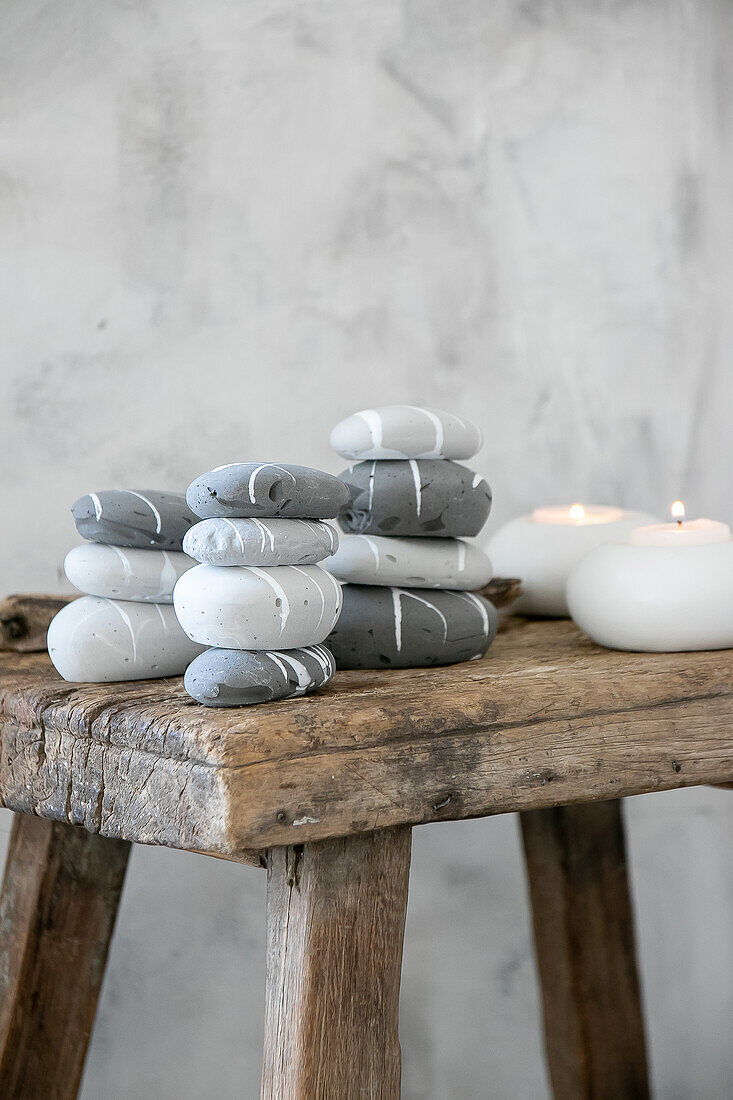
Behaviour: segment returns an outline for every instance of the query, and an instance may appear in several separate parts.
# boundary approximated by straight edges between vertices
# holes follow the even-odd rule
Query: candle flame
[[[569,510],[569,517],[573,520],[582,520],[585,516],[585,510],[583,506],[579,504],[573,504]]]
[[[684,503],[680,500],[675,500],[671,506],[671,516],[680,523],[685,518],[686,510]]]

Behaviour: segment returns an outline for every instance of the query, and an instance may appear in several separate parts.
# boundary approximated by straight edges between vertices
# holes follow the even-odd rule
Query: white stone
[[[173,600],[173,589],[180,576],[196,563],[184,553],[152,549],[125,548],[95,543],[86,543],[75,547],[67,554],[64,564],[66,576],[75,587],[86,594],[126,601],[172,604]]]
[[[55,616],[49,627],[47,641],[50,658],[62,677],[71,682],[106,682],[182,675],[187,665],[205,648],[190,640],[181,628],[170,605],[150,604],[114,600],[92,596],[84,596],[70,603]]]
[[[201,521],[189,529],[184,539],[184,548],[187,554],[201,563],[219,566],[257,566],[308,565],[317,563],[335,552],[339,542],[337,531],[327,522],[306,519],[212,518]]]
[[[339,618],[342,600],[340,584],[320,566],[242,567],[221,568],[202,564],[184,574],[174,590],[174,606],[180,622],[189,637],[205,645],[223,648],[265,650],[290,649],[317,644],[325,640]]]
[[[342,581],[359,584],[461,590],[476,590],[488,583],[492,575],[492,565],[486,554],[474,544],[459,539],[407,538],[394,538],[370,535],[356,535],[342,538],[338,551],[324,566]]]
[[[467,459],[476,454],[482,446],[482,433],[476,425],[451,413],[406,405],[394,405],[356,412],[335,426],[331,433],[330,441],[332,448],[345,458],[358,460],[371,459]]]

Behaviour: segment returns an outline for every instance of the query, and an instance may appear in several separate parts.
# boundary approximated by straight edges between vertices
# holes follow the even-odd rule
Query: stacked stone
[[[491,490],[483,478],[453,460],[473,457],[483,444],[480,430],[473,424],[448,413],[409,406],[392,406],[358,412],[337,425],[331,435],[331,445],[342,457],[360,460],[340,475],[349,490],[349,503],[339,516],[340,526],[352,535],[344,540],[326,567],[344,583],[342,614],[328,641],[339,669],[390,668],[443,665],[481,657],[493,641],[498,623],[494,606],[474,592],[489,582],[493,567],[484,552],[463,538],[477,535],[488,517],[492,501]]]
[[[192,640],[212,648],[195,659],[186,672],[183,685],[192,697],[205,705],[218,707],[241,706],[307,694],[329,682],[336,668],[330,651],[322,645],[336,623],[341,609],[341,587],[319,564],[338,548],[338,534],[325,520],[334,517],[348,501],[348,492],[341,480],[320,471],[293,465],[239,463],[222,466],[199,477],[187,489],[189,507],[203,520],[190,529],[184,541],[184,550],[201,564],[185,574],[175,587],[174,606],[182,627]]]
[[[72,511],[78,532],[87,542],[72,549],[64,561],[66,576],[85,596],[66,605],[53,620],[48,631],[48,650],[55,667],[66,680],[74,682],[104,682],[180,675],[202,647],[190,641],[179,625],[172,606],[174,585],[182,574],[196,564],[182,552],[182,539],[197,517],[191,513],[182,494],[155,491],[110,490],[87,494],[74,503]]]

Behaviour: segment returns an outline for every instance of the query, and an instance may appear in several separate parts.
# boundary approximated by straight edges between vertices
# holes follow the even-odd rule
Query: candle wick
[[[677,524],[680,529],[682,526],[682,519],[677,519]]]

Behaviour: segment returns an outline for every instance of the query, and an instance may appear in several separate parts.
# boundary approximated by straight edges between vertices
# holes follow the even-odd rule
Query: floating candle
[[[728,542],[731,537],[731,529],[727,524],[705,518],[689,521],[685,519],[685,504],[679,500],[672,503],[671,514],[676,522],[641,526],[632,530],[629,541],[633,545],[656,546],[694,546]]]
[[[570,505],[537,507],[531,514],[513,520],[499,530],[487,546],[496,575],[521,578],[523,594],[513,606],[520,613],[557,617],[568,616],[565,591],[568,574],[577,561],[597,546],[612,540],[623,541],[636,526],[652,522],[654,518],[644,513],[628,511],[615,507],[574,503]]]
[[[617,522],[624,517],[623,509],[613,507],[595,506],[586,507],[581,504],[577,503],[570,506],[549,506],[536,508],[531,514],[531,520],[536,523],[541,523],[555,525],[585,526]]]
[[[728,524],[707,519],[687,521],[682,501],[672,504],[672,523],[640,526],[631,531],[627,543],[600,546],[573,567],[567,582],[567,601],[573,619],[595,641],[610,648],[656,652],[726,648],[733,647],[733,542]]]

